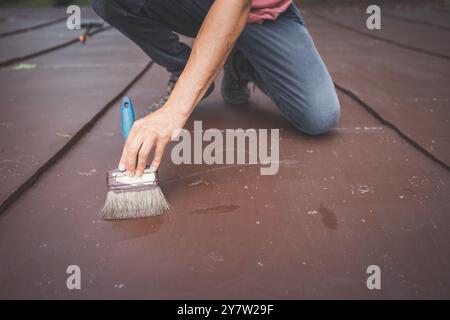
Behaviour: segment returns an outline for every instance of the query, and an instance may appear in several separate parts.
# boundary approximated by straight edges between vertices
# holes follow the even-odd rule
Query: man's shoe
[[[221,88],[221,93],[224,100],[227,104],[234,105],[240,105],[245,104],[249,101],[250,94],[249,90],[247,86],[249,81],[244,79],[238,75],[237,66],[238,60],[241,54],[237,50],[233,50],[224,66],[224,74],[222,83]]]
[[[164,106],[173,90],[177,81],[179,77],[177,76],[172,75],[168,83],[168,85],[166,91],[163,96],[160,100],[159,102],[156,102],[149,106],[146,111],[147,114],[151,113],[159,109]],[[203,97],[202,100],[206,98],[208,96],[213,92],[215,87],[214,83],[212,83]]]

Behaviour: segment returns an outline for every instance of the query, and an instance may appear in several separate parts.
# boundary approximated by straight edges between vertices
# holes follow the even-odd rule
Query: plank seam
[[[445,7],[433,7],[432,10],[438,12],[446,14],[450,14],[450,9]]]
[[[450,27],[425,21],[423,21],[407,17],[400,16],[392,13],[392,12],[387,13],[385,12],[384,11],[382,15],[395,19],[399,20],[404,21],[415,24],[419,24],[433,27],[438,28],[445,30],[450,30]]]
[[[339,22],[311,11],[311,14],[316,17],[347,30],[384,42],[401,48],[406,49],[413,51],[418,52],[443,59],[450,60],[450,56],[431,51],[417,47],[411,46],[397,42],[393,40],[370,34]]]
[[[334,83],[336,88],[358,103],[362,107],[370,114],[384,125],[395,131],[401,138],[418,151],[437,164],[444,168],[445,170],[450,171],[450,166],[445,162],[437,157],[422,146],[419,143],[409,136],[393,123],[385,118],[383,116],[351,90],[344,87],[335,82]]]
[[[19,57],[15,57],[5,61],[1,62],[0,63],[0,68],[3,68],[19,62],[40,56],[57,50],[62,49],[76,43],[80,42],[79,37],[75,38],[55,46],[44,49],[36,52]],[[87,33],[87,36],[91,37],[98,33],[108,30],[112,28],[111,26],[109,26],[105,27],[99,28],[94,31]]]
[[[5,211],[39,180],[40,177],[44,174],[64,156],[68,153],[75,144],[90,130],[91,130],[98,121],[116,102],[120,100],[127,91],[150,69],[154,61],[150,61],[128,84],[105,105],[87,122],[48,160],[42,165],[23,183],[9,196],[4,200],[0,206],[0,215]]]
[[[51,25],[61,22],[67,19],[66,17],[62,17],[42,23],[27,27],[13,30],[11,31],[0,33],[0,38],[2,38],[26,32],[31,31],[37,30]]]

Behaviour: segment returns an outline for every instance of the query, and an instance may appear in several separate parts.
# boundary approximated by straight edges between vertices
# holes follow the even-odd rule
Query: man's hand
[[[142,175],[152,148],[155,147],[155,154],[151,166],[151,170],[156,171],[160,163],[165,147],[170,140],[173,131],[182,128],[190,115],[205,93],[221,68],[246,24],[250,10],[251,0],[216,0],[208,12],[197,35],[187,64],[164,107],[146,117],[135,122],[127,139],[119,166],[120,171],[127,170],[128,176]]]
[[[156,171],[161,161],[164,151],[166,145],[170,142],[173,131],[180,129],[184,126],[186,119],[179,114],[175,109],[170,110],[164,107],[149,115],[136,121],[133,126],[127,138],[119,164],[119,170],[126,171],[128,176],[142,176],[148,160],[151,150],[155,149],[153,160],[150,168],[153,172]]]

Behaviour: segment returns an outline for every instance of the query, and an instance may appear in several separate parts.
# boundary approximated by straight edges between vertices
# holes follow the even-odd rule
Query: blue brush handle
[[[122,136],[124,140],[125,141],[132,127],[135,120],[135,118],[133,106],[130,98],[125,96],[122,100],[121,116],[122,124]]]

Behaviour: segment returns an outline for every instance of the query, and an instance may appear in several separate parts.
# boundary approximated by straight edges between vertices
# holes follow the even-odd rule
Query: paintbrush
[[[100,214],[103,219],[126,219],[148,217],[162,214],[170,208],[159,185],[158,172],[153,172],[147,167],[144,171],[142,176],[138,177],[131,177],[116,169],[107,172],[107,192],[105,204]],[[122,98],[122,136],[125,141],[132,126],[135,119],[133,106],[129,97]]]

